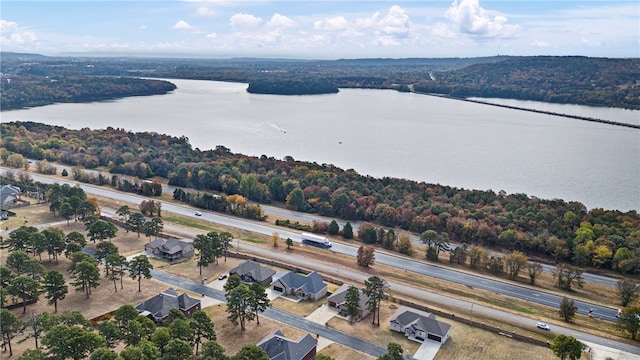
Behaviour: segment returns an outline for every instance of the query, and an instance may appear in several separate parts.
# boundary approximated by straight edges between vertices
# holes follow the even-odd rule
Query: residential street
[[[388,284],[390,293],[404,294],[423,299],[426,303],[445,304],[462,309],[470,309],[475,313],[494,318],[499,321],[519,323],[524,326],[535,327],[536,320],[503,311],[478,304],[473,304],[469,302],[404,285],[390,281]],[[308,259],[303,259],[291,256],[286,259],[286,263],[304,268],[311,269],[326,274],[336,274],[343,278],[347,278],[357,282],[363,282],[370,276],[352,268],[348,269],[340,268],[324,263]],[[568,335],[593,344],[610,348],[623,352],[640,356],[640,347],[593,335],[568,328],[554,325],[552,329],[553,333]],[[268,258],[280,258],[282,254],[272,250],[254,246],[247,243],[241,243],[241,252],[247,251]],[[164,226],[168,231],[185,236],[188,240],[194,238],[198,232],[176,227]],[[174,284],[178,284],[176,276],[175,278]],[[195,287],[200,285],[191,282]],[[184,284],[181,279],[180,285]]]
[[[281,310],[271,307],[261,314],[261,315],[297,328],[305,330],[312,334],[317,334],[332,341],[376,357],[382,356],[387,352],[386,348],[349,335]],[[192,281],[159,271],[153,269],[152,274],[154,279],[173,285],[179,286],[184,289],[210,297],[220,301],[226,302],[224,291],[217,290]]]

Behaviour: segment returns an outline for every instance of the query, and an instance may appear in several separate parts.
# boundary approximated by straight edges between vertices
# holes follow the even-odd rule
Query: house
[[[309,299],[315,301],[325,296],[327,292],[327,286],[323,281],[322,277],[318,273],[314,271],[305,276],[297,273],[291,272],[286,273],[281,277],[271,283],[271,288],[275,291],[281,292],[285,295],[291,296],[305,300]]]
[[[404,333],[408,338],[420,342],[422,342],[428,339],[437,341],[444,344],[450,335],[451,325],[438,321],[433,314],[410,308],[401,306],[390,320],[390,330]]]
[[[170,310],[176,308],[183,312],[187,316],[191,315],[194,312],[201,309],[201,302],[199,299],[191,298],[186,293],[180,294],[173,289],[168,289],[163,292],[135,306],[136,309],[140,314],[150,318],[156,322],[160,322],[168,316]]]
[[[335,291],[332,295],[328,297],[328,306],[335,308],[339,310],[340,315],[346,316],[346,298],[347,290],[353,285],[347,284],[343,284],[340,288]],[[369,297],[365,294],[362,289],[358,289],[360,297],[359,308],[359,312],[356,318],[361,319],[367,316],[370,312],[367,308],[367,302],[369,301]]]
[[[273,281],[272,277],[277,272],[267,267],[262,266],[256,261],[249,260],[232,269],[229,272],[230,276],[235,274],[239,276],[243,282],[248,283],[258,283],[263,286],[269,285]]]
[[[283,333],[278,330],[267,336],[258,343],[257,346],[263,349],[267,354],[270,360],[312,360],[316,355],[316,351],[317,341],[309,334],[304,335],[294,341],[284,337]]]
[[[145,245],[145,251],[150,255],[172,261],[181,258],[188,258],[194,255],[194,249],[193,244],[172,238],[167,239],[159,238]]]
[[[21,201],[20,194],[21,194],[21,190],[19,187],[11,185],[4,185],[0,190],[0,208],[4,209],[8,209],[15,206],[19,202]]]

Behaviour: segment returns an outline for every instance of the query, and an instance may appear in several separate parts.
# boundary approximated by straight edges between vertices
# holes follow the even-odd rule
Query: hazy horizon
[[[411,1],[258,1],[193,0],[149,1],[7,0],[0,4],[0,39],[3,51],[58,56],[94,56],[200,58],[281,58],[288,59],[435,58],[459,58],[497,56],[575,56],[625,58],[640,57],[640,9],[635,1],[489,1],[485,0]]]

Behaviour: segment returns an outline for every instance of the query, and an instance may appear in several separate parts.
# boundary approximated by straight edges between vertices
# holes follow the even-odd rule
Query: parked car
[[[218,279],[219,280],[223,280],[227,278],[228,276],[227,274],[223,274],[219,276]]]
[[[550,327],[545,323],[541,322],[537,322],[537,323],[536,327],[544,330],[550,330]]]
[[[203,214],[201,212],[197,211],[195,213],[196,216],[200,216]]]

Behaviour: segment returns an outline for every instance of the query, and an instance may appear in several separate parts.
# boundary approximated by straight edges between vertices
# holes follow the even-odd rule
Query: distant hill
[[[558,103],[569,103],[598,106],[619,107],[633,109],[640,109],[640,59],[619,59],[576,57],[557,57],[541,56],[539,57],[514,57],[495,63],[474,64],[454,71],[433,73],[434,79],[426,79],[415,85],[415,91],[440,93],[456,97],[470,97],[468,96],[507,98]]]
[[[252,84],[248,90],[255,93],[287,94],[312,94],[334,92],[339,88],[393,89],[408,92],[411,88],[419,92],[440,94],[455,97],[490,97],[636,109],[640,109],[640,58],[618,59],[566,56],[528,56],[524,57],[506,56],[458,58],[357,59],[317,60],[243,58],[225,59],[132,58],[50,57],[34,54],[0,53],[0,60],[4,76],[26,75],[61,79],[70,76],[115,76],[171,78],[241,82]],[[2,86],[3,95],[7,88]],[[25,90],[26,95],[34,92]]]

